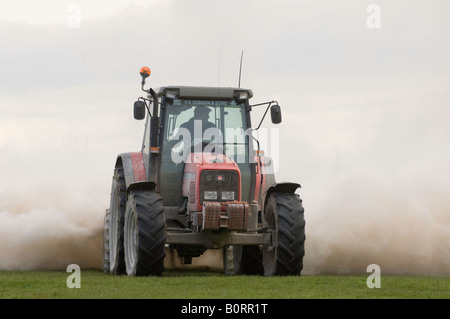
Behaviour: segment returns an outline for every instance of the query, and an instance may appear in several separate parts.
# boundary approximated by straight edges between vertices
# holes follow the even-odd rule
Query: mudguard
[[[301,187],[301,185],[297,183],[287,182],[283,182],[281,183],[275,183],[270,186],[263,194],[264,198],[263,203],[264,203],[263,212],[266,205],[267,200],[269,197],[271,193],[276,192],[288,193],[293,194],[295,193],[297,189]]]
[[[126,188],[128,189],[131,184],[138,182],[146,182],[147,180],[146,166],[145,165],[144,156],[142,152],[130,152],[128,153],[123,153],[118,155],[116,161],[115,167],[122,166],[124,173]]]

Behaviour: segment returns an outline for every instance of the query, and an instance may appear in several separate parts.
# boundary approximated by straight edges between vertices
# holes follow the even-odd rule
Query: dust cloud
[[[346,178],[322,190],[327,196],[312,198],[301,196],[304,200],[307,236],[303,275],[365,273],[368,265],[378,263],[383,273],[438,275],[448,275],[450,271],[450,201],[444,188],[427,185],[408,185],[389,182],[365,176],[356,176]],[[94,197],[65,190],[61,187],[47,186],[32,188],[20,192],[6,191],[0,193],[0,270],[65,270],[69,264],[77,264],[83,269],[101,269],[103,220],[105,208]],[[193,258],[193,265],[183,265],[176,252],[168,249],[165,262],[166,268],[199,268],[222,269],[222,250],[208,250],[201,258]]]
[[[42,187],[30,187],[26,190],[20,191],[5,191],[0,194],[0,270],[65,270],[69,264],[77,264],[83,269],[102,269],[103,220],[106,207],[98,200],[87,194],[78,194],[60,187],[47,185]],[[206,251],[200,258],[193,258],[191,265],[184,265],[175,250],[167,248],[166,252],[165,269],[201,269],[206,268],[219,271],[222,267],[222,251],[217,249]]]
[[[61,187],[52,187],[47,185],[37,188],[32,188],[21,191],[5,191],[0,194],[0,270],[65,270],[69,264],[78,264],[82,269],[95,268],[101,268],[102,233],[104,210],[96,201],[86,195],[81,195],[66,191]]]
[[[318,206],[305,211],[307,223],[306,255],[304,261],[304,274],[342,274],[365,273],[369,264],[379,264],[382,273],[397,274],[450,275],[450,199],[445,189],[425,183],[419,179],[412,183],[371,177],[362,174],[347,178],[328,189],[324,189],[324,193],[328,194]]]
[[[192,258],[192,264],[183,264],[183,258],[179,257],[175,249],[171,248],[166,248],[165,269],[209,269],[215,271],[219,271],[223,270],[223,254],[221,249],[210,249],[205,251],[200,257]]]

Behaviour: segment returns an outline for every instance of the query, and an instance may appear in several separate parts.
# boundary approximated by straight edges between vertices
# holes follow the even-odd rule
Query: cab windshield
[[[206,100],[184,99],[175,99],[170,103],[166,102],[166,114],[164,134],[163,136],[164,144],[170,147],[164,147],[163,158],[174,160],[174,154],[185,157],[189,152],[208,151],[222,153],[239,163],[246,162],[248,158],[248,146],[249,142],[246,121],[246,117],[245,104],[239,104],[232,100]]]

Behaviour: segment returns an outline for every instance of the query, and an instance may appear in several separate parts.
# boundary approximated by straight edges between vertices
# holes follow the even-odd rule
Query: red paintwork
[[[133,170],[134,176],[134,181],[137,182],[146,181],[146,174],[145,167],[143,159],[143,156],[141,152],[133,152],[129,154],[131,155],[131,157]]]
[[[255,195],[254,200],[258,202],[259,206],[259,209],[261,209],[260,195],[264,193],[267,189],[267,175],[265,175],[265,168],[264,157],[262,156],[256,156],[256,161],[257,165],[256,169],[255,190]],[[261,177],[262,179],[262,184],[261,181]]]
[[[222,154],[213,155],[209,153],[191,153],[186,161],[184,170],[185,176],[183,182],[183,195],[189,192],[191,180],[195,182],[195,203],[189,203],[191,211],[201,211],[202,207],[200,204],[200,189],[199,185],[201,172],[204,170],[232,170],[237,171],[239,179],[239,184],[238,201],[241,201],[241,174],[238,165],[230,158]]]

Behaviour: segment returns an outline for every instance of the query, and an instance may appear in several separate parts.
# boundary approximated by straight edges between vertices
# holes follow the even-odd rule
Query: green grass
[[[381,276],[381,288],[375,288],[369,289],[366,284],[368,274],[339,276],[340,275],[326,275],[290,277],[226,276],[221,273],[210,271],[166,271],[162,277],[140,277],[114,276],[106,274],[99,270],[81,270],[81,288],[68,288],[66,284],[67,277],[71,274],[64,271],[0,271],[0,299],[7,299],[143,299],[301,299],[360,299],[450,299],[450,277],[390,275]]]

